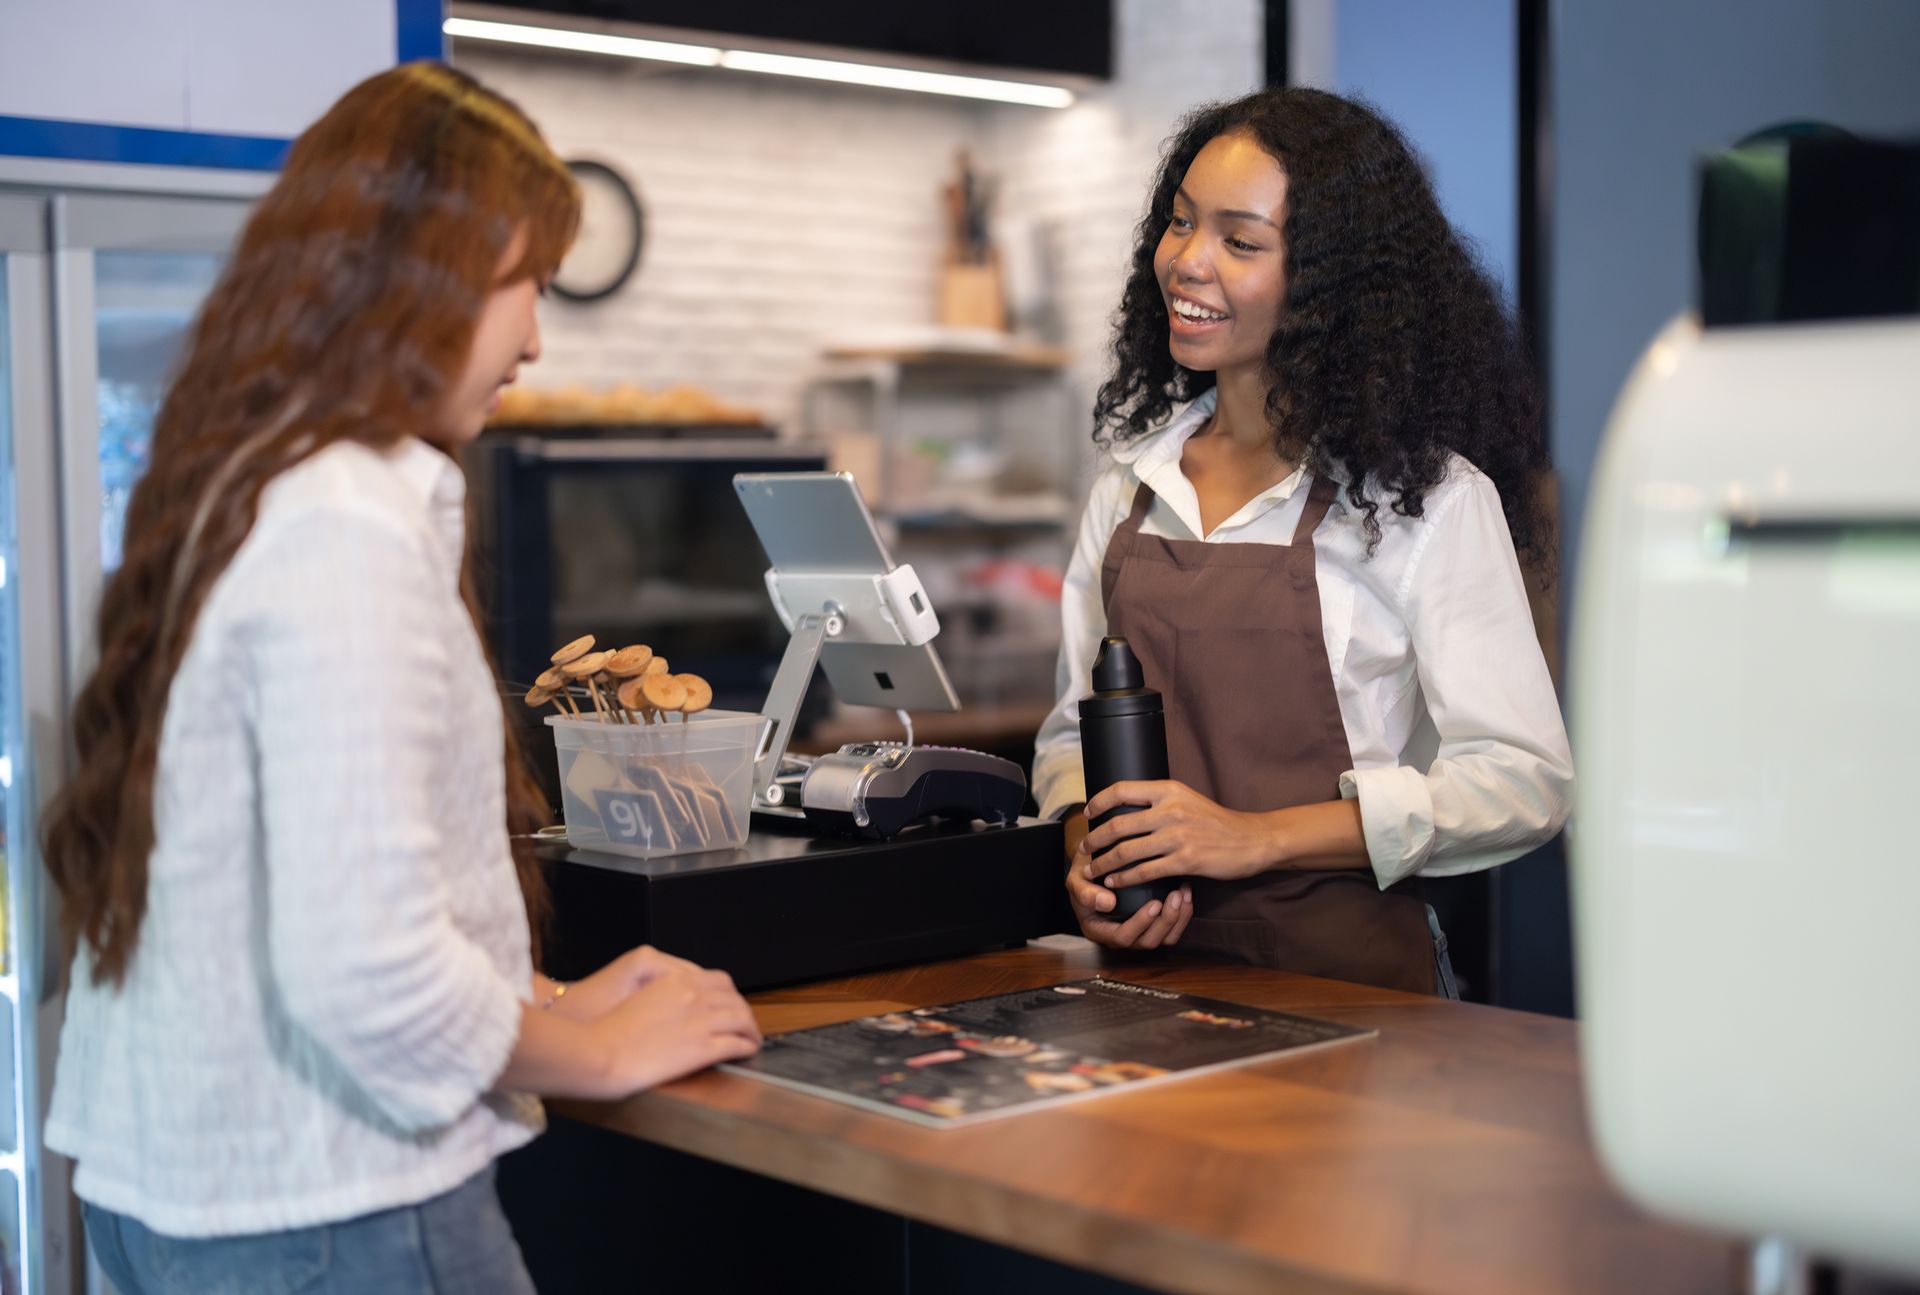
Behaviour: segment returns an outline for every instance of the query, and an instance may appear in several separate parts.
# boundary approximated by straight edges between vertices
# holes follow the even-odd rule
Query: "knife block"
[[[981,328],[1004,331],[1006,327],[1005,294],[997,261],[981,264],[951,263],[942,268],[939,286],[937,318],[941,325],[950,327]]]

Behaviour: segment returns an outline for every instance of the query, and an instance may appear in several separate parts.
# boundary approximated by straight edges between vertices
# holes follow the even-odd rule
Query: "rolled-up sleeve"
[[[1340,779],[1341,795],[1358,799],[1369,858],[1382,888],[1413,874],[1446,875],[1482,870],[1517,857],[1551,838],[1565,823],[1572,805],[1573,767],[1562,716],[1535,633],[1522,578],[1496,490],[1485,477],[1473,472],[1429,515],[1419,549],[1401,582],[1400,605],[1411,636],[1421,694],[1439,739],[1436,757],[1425,771],[1406,765],[1351,770]]]
[[[377,515],[330,508],[278,528],[261,564],[285,590],[248,628],[246,658],[257,727],[264,844],[267,964],[287,1014],[399,1127],[418,1132],[449,1124],[473,1105],[503,1071],[520,1029],[520,992],[453,920],[432,807],[437,745],[448,740],[449,655],[430,609],[448,597],[426,541]]]

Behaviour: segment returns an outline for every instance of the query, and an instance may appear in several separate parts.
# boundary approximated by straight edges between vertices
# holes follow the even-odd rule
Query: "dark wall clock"
[[[577,159],[566,162],[582,191],[582,214],[578,236],[553,277],[552,289],[559,297],[576,302],[596,301],[612,295],[631,277],[638,264],[644,243],[645,220],[642,206],[630,183],[614,168],[595,161]]]

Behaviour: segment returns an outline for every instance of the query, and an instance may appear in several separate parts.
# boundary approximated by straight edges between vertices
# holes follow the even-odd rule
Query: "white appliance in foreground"
[[[1578,969],[1590,1111],[1603,1160],[1626,1191],[1655,1210],[1746,1235],[1774,1234],[1823,1254],[1920,1274],[1920,323],[1911,319],[1704,330],[1682,317],[1644,354],[1613,413],[1592,488],[1574,628],[1574,734],[1582,797],[1572,848]]]

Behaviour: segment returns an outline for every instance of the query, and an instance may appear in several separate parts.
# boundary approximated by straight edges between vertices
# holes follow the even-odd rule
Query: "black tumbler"
[[[1170,777],[1161,693],[1146,688],[1142,667],[1124,637],[1104,637],[1091,671],[1092,694],[1079,702],[1085,784],[1089,797],[1120,780],[1164,780]],[[1127,920],[1154,898],[1165,900],[1178,885],[1177,879],[1167,878],[1115,890],[1116,908],[1101,916],[1117,921]],[[1119,806],[1090,821],[1090,831],[1119,814],[1134,812],[1142,806]]]

